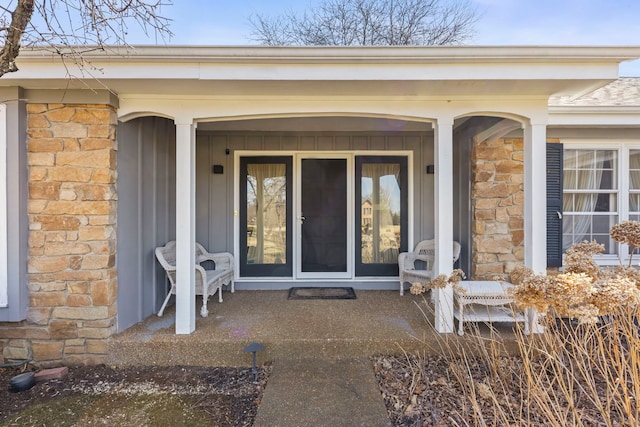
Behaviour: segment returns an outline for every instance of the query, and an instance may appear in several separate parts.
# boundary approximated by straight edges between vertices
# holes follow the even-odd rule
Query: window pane
[[[612,194],[605,193],[595,196],[596,200],[595,212],[615,212],[617,209],[617,194]]]
[[[580,169],[590,169],[594,167],[595,163],[595,152],[592,150],[576,150],[577,155],[576,159],[577,163],[574,167]]]
[[[588,213],[595,212],[617,212],[617,193],[565,193],[563,196],[563,211],[567,213],[576,212],[584,212]]]
[[[608,234],[610,229],[613,224],[611,224],[611,217],[607,216],[594,216],[592,225],[593,227],[593,233],[602,234]]]
[[[574,195],[565,193],[563,195],[563,212],[568,213],[566,212],[571,212],[575,211],[574,204]]]
[[[598,150],[594,153],[596,153],[596,164],[598,168],[607,169],[612,170],[616,168],[617,152],[612,150]]]
[[[603,235],[595,235],[591,238],[604,246],[604,252],[602,253],[609,254],[613,254],[617,253],[617,246],[610,237],[608,233]]]
[[[400,246],[401,191],[399,183],[400,165],[393,163],[363,163],[362,168],[361,184],[362,188],[361,212],[362,218],[361,230],[362,256],[362,264],[396,264]]]
[[[611,239],[609,235],[609,231],[612,226],[618,222],[618,215],[565,215],[563,222],[563,250],[568,249],[572,244],[579,243],[583,241],[596,241],[605,245],[605,254],[613,254],[617,253],[617,246]]]
[[[578,156],[577,150],[565,150],[563,155],[564,159],[564,162],[565,170],[568,168],[575,169],[577,165],[577,154]]]
[[[563,180],[564,188],[567,189],[577,189],[578,187],[577,171],[575,170],[569,170],[565,169],[563,173]]]
[[[286,164],[248,164],[247,170],[247,264],[281,264],[286,262],[286,229],[287,225],[286,210]]]
[[[630,214],[636,212],[640,212],[640,193],[631,193],[629,196],[629,206]]]
[[[629,163],[629,188],[633,190],[640,190],[640,150],[630,150]]]
[[[614,225],[618,218],[618,171],[618,151],[612,150],[577,149],[579,150],[565,150],[564,173],[564,191],[563,206],[565,213],[563,224],[563,246],[565,250],[574,243],[595,240],[605,245],[605,253],[615,253],[618,247],[612,242],[608,234],[610,227]],[[640,151],[639,149],[638,172],[640,177]],[[637,184],[640,186],[640,178]]]
[[[640,171],[632,171],[634,170],[630,171],[630,180],[629,185],[631,190],[640,190]]]

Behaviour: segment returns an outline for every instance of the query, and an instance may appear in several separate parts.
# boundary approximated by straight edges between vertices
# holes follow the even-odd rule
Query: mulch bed
[[[39,383],[29,390],[17,393],[9,391],[10,379],[22,371],[15,368],[0,368],[0,425],[57,425],[185,425],[252,426],[265,387],[270,368],[260,368],[258,381],[254,384],[250,368],[228,368],[180,366],[164,367],[155,366],[114,368],[102,365],[70,368],[66,378]]]
[[[506,426],[545,427],[551,425],[561,425],[562,421],[549,424],[549,414],[539,413],[537,409],[528,405],[523,399],[519,385],[518,376],[522,370],[522,361],[516,357],[497,357],[494,361],[506,378],[512,375],[512,381],[506,383],[506,389],[498,391],[495,396],[506,419],[496,415],[496,408],[489,385],[492,379],[490,371],[480,360],[471,358],[464,362],[440,356],[426,358],[407,355],[405,356],[381,356],[373,358],[374,371],[391,421],[394,426],[437,427],[486,425],[491,426]],[[572,425],[600,427],[605,425],[628,426],[632,425],[609,413],[609,420],[604,420],[601,413],[589,402],[586,396],[582,399],[576,396],[582,418]],[[558,400],[560,409],[564,408],[561,391],[549,389],[548,393],[555,393]],[[475,393],[474,404],[471,403],[469,388],[470,383],[474,385]],[[465,376],[465,390],[453,370]],[[601,398],[604,402],[607,396],[602,392]]]
[[[11,378],[22,371],[14,368],[0,369],[0,426],[113,426],[200,425],[233,426],[252,426],[271,370],[269,366],[259,368],[259,380],[253,384],[250,368],[227,368],[176,366],[168,367],[129,367],[115,368],[99,365],[70,368],[67,378],[39,383],[27,391],[16,393],[7,391]],[[402,356],[380,356],[372,359],[373,368],[392,424],[396,426],[455,426],[478,425],[478,413],[482,414],[486,425],[511,425],[546,426],[546,422],[520,406],[521,400],[517,387],[509,391],[514,394],[508,399],[514,407],[509,410],[515,417],[506,423],[495,419],[491,399],[483,394],[483,385],[489,380],[487,367],[472,361],[464,368],[470,379],[476,386],[478,407],[472,409],[467,394],[451,370],[462,367],[443,356],[425,358],[406,355]],[[497,358],[503,372],[520,372],[518,358]],[[598,426],[598,414],[591,408],[584,407],[583,425]],[[528,418],[527,423],[520,419],[519,414]]]

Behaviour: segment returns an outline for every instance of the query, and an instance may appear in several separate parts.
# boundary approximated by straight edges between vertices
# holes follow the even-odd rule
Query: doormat
[[[351,287],[293,287],[289,289],[288,299],[356,299],[356,295],[354,289]]]

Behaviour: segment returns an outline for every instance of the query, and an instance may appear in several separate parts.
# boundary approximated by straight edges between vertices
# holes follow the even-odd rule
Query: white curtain
[[[598,155],[595,151],[582,152],[578,150],[575,153],[576,158],[571,160],[576,161],[577,159],[577,170],[572,170],[576,164],[570,165],[569,172],[564,174],[564,188],[569,190],[573,189],[588,190],[596,190],[592,193],[574,194],[570,197],[564,198],[564,203],[563,210],[577,212],[573,219],[573,224],[569,221],[564,221],[563,226],[563,233],[573,235],[573,242],[563,242],[563,248],[565,250],[575,242],[579,242],[585,239],[585,237],[590,228],[592,217],[589,213],[595,211],[598,196],[597,192],[601,187],[602,175],[604,162],[607,158],[603,155]],[[574,203],[573,207],[570,202]]]
[[[629,167],[630,171],[629,184],[631,190],[640,190],[640,151],[636,150],[631,150],[629,158]],[[636,212],[640,211],[640,206],[638,202],[638,198],[634,196],[630,196],[629,201],[629,207],[630,211]]]
[[[364,247],[368,237],[363,235],[362,262],[379,263],[393,263],[397,262],[399,243],[393,221],[392,198],[400,199],[400,166],[396,163],[364,163],[362,167],[362,178],[370,178],[372,182],[371,202],[373,206],[370,248]],[[388,176],[395,177],[396,188],[382,188],[381,183],[382,179]]]
[[[248,199],[255,198],[255,221],[253,234],[255,246],[248,243],[248,258],[256,264],[265,264],[265,242],[270,246],[277,259],[277,254],[284,250],[283,246],[287,243],[282,237],[282,231],[286,232],[286,216],[283,204],[286,203],[286,166],[282,164],[247,164]],[[274,263],[277,261],[269,259],[268,263]]]

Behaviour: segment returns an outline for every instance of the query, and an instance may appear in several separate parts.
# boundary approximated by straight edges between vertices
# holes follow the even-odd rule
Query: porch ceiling
[[[337,48],[199,47],[159,47],[140,47],[124,52],[113,50],[88,57],[95,69],[81,71],[61,62],[59,57],[48,52],[24,50],[18,60],[20,71],[2,76],[0,86],[21,86],[28,89],[109,89],[120,95],[165,95],[201,97],[242,96],[360,96],[456,98],[465,97],[547,97],[551,95],[578,95],[601,86],[617,78],[619,62],[640,57],[640,47],[433,47]],[[70,79],[68,69],[73,75]]]

